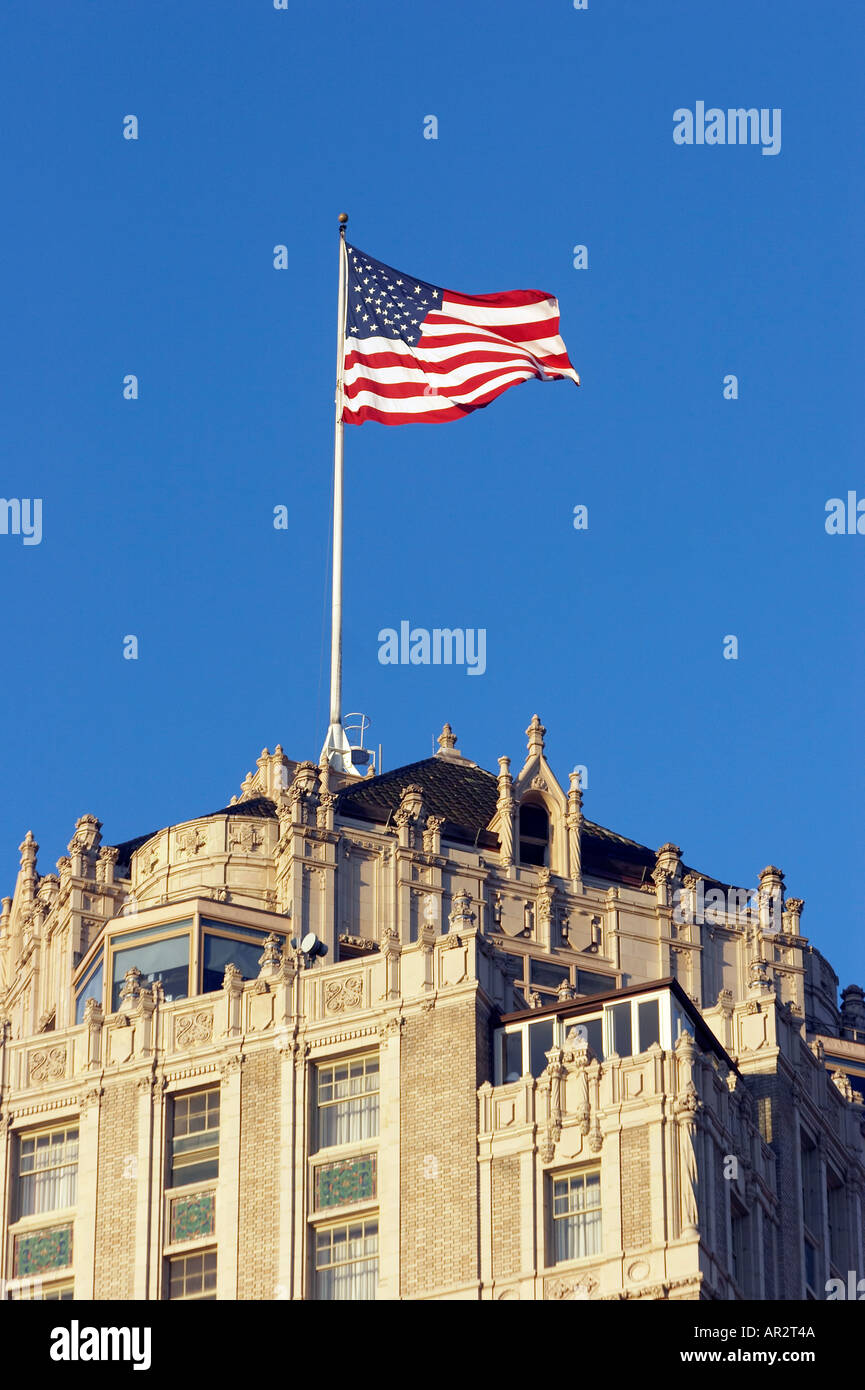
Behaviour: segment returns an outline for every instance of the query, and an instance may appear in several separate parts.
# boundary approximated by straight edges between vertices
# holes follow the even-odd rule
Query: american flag
[[[534,376],[543,380],[566,378],[580,384],[559,332],[559,308],[556,298],[542,291],[522,290],[475,296],[449,291],[393,269],[349,244],[345,246],[348,264],[344,373],[344,421],[355,425],[371,419],[385,424],[438,423],[460,418],[490,402],[509,387]]]

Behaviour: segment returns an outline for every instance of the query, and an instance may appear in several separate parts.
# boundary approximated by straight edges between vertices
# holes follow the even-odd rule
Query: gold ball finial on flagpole
[[[338,219],[340,225],[344,227],[348,220],[348,213],[340,213]]]

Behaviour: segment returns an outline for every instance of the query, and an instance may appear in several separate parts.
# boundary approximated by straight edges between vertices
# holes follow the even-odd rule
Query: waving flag
[[[487,404],[511,386],[534,376],[543,380],[566,378],[580,384],[559,332],[559,308],[556,298],[542,291],[522,290],[475,296],[451,292],[393,269],[347,243],[347,297],[343,373],[344,423],[359,424],[371,419],[384,424],[437,423],[460,418]]]

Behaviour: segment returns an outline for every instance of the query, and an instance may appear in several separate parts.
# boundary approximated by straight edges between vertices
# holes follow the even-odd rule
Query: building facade
[[[503,756],[494,775],[462,755],[447,724],[434,757],[381,775],[352,778],[266,749],[228,807],[120,845],[104,845],[97,817],[82,815],[56,873],[40,874],[33,834],[24,837],[18,881],[0,916],[0,1286],[6,1299],[825,1299],[831,1281],[865,1277],[865,1004],[860,986],[846,988],[801,931],[802,900],[787,896],[781,870],[766,867],[752,893],[696,873],[671,842],[656,852],[586,820],[578,774],[562,789],[545,758],[545,731],[535,715],[519,774]]]

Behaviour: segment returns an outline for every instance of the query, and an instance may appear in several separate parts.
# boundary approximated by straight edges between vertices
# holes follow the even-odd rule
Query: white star
[[[417,284],[414,288],[414,292],[417,294],[421,294],[421,286]]]
[[[438,297],[439,292],[435,289],[432,293],[432,296],[434,299]]]
[[[362,317],[362,321],[365,322],[368,320],[369,316],[365,313]]]
[[[412,319],[411,321],[412,325],[417,325],[419,321],[416,319]]]
[[[404,282],[400,279],[397,279],[396,282],[397,285],[402,285],[403,283]]]

